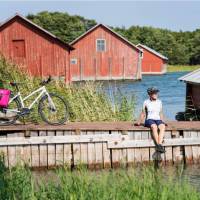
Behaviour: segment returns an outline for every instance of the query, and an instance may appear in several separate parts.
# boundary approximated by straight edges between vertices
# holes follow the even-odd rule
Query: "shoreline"
[[[186,72],[193,71],[200,68],[200,65],[190,65],[192,66],[188,65],[168,65],[167,68],[167,72]]]

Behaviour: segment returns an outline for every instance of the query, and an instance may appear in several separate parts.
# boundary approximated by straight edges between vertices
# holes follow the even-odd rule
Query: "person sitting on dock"
[[[143,104],[142,112],[141,113],[138,122],[137,121],[136,125],[141,125],[141,123],[145,118],[145,127],[147,127],[151,128],[153,135],[154,140],[156,145],[156,151],[163,153],[165,152],[164,147],[162,146],[164,135],[165,129],[165,125],[166,125],[163,121],[162,102],[159,98],[158,100],[158,94],[159,90],[157,88],[153,87],[147,89],[147,92],[149,96],[149,99],[145,100]],[[158,132],[158,128],[159,130],[159,135]]]

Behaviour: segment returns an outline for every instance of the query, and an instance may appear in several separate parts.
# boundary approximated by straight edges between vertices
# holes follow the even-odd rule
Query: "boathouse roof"
[[[164,60],[168,60],[168,58],[158,52],[151,48],[143,44],[140,44],[140,43],[135,46],[140,47],[141,47],[152,53],[161,58]]]
[[[15,14],[15,15],[11,17],[4,21],[5,22],[0,23],[0,30],[4,28],[6,25],[10,23],[16,19],[20,19],[24,21],[24,22],[28,24],[32,27],[43,33],[47,36],[54,40],[55,41],[56,41],[60,44],[61,44],[71,50],[75,49],[70,45],[64,42],[56,36],[48,31],[44,29],[38,25],[34,23],[30,20],[18,13]]]
[[[195,83],[200,84],[200,68],[183,76],[178,79],[178,80],[191,83]]]
[[[139,48],[128,40],[113,30],[109,27],[101,23],[98,24],[94,26],[90,29],[78,37],[69,44],[72,45],[73,45],[80,40],[93,31],[97,28],[99,27],[103,27],[104,28],[119,38],[128,44],[132,47],[136,49],[137,51],[142,52],[142,49]]]

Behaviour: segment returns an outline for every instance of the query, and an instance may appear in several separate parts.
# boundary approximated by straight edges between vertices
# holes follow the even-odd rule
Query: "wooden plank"
[[[88,145],[88,168],[91,169],[95,169],[96,156],[95,149],[95,143],[93,142],[89,142]],[[92,136],[90,135],[94,135],[94,131],[87,131],[87,135]]]
[[[74,166],[77,166],[81,164],[81,150],[80,146],[81,148],[80,143],[75,143],[77,144],[73,144],[73,154],[72,152],[73,158]]]
[[[111,160],[110,153],[110,149],[108,149],[107,144],[105,141],[102,145],[103,145],[103,167],[106,169],[111,167]]]
[[[134,160],[135,163],[141,162],[142,157],[141,150],[140,148],[135,148],[135,154],[134,152],[135,160],[134,158],[135,162]],[[135,133],[135,140],[131,142],[133,142],[136,143],[141,141],[142,135],[140,134],[143,134],[139,131],[138,131],[136,132]],[[124,140],[123,143],[125,142]]]
[[[120,150],[118,149],[112,149],[111,152],[111,158],[112,156],[111,164],[113,168],[116,168],[120,166]],[[117,131],[111,131],[111,134],[114,135],[119,135],[119,132]],[[115,143],[118,143],[118,141],[115,141]]]
[[[64,163],[66,166],[71,168],[72,164],[72,144],[65,144],[64,142],[64,155],[62,156],[64,156],[63,160],[64,158]],[[64,131],[64,135],[71,135],[71,131]]]
[[[150,150],[147,146],[147,148],[141,148],[141,161],[143,162],[147,162],[151,159],[149,157],[150,153]],[[148,131],[145,131],[141,132],[141,139],[144,140],[148,140],[149,139],[149,135]]]
[[[99,142],[95,143],[95,154],[96,152],[95,159],[96,157],[95,167],[96,169],[100,169],[103,168],[103,143],[102,142]]]
[[[23,131],[27,131],[50,130],[54,131],[59,130],[68,131],[66,130],[73,131],[74,131],[78,129],[81,130],[92,131],[96,130],[105,131],[114,131],[118,130],[133,131],[140,131],[144,130],[149,131],[149,128],[148,128],[141,126],[134,126],[132,122],[69,122],[65,125],[59,126],[55,126],[40,124],[42,125],[35,125],[31,124],[27,125],[23,125],[7,126],[1,127],[0,131],[16,131],[18,130]],[[193,131],[195,130],[200,131],[200,122],[198,121],[187,121],[183,122],[175,121],[170,121],[169,120],[168,125],[165,129],[170,131],[172,130],[186,130]]]
[[[85,135],[77,136],[78,135],[72,136],[47,136],[33,137],[27,138],[21,137],[23,138],[15,137],[14,139],[10,138],[0,138],[0,146],[5,146],[9,145],[10,146],[25,145],[46,144],[51,145],[67,143],[66,144],[76,143],[80,143],[85,142],[83,143],[94,142],[108,142],[109,145],[108,148],[118,148],[149,147],[153,147],[155,146],[152,140],[129,140],[125,138],[123,141],[124,136],[118,135],[113,135],[111,134],[107,135],[103,135],[103,134],[100,136],[96,135],[90,136]],[[200,138],[174,138],[172,139],[166,139],[164,144],[162,145],[165,146],[184,146],[199,145],[200,143]]]
[[[199,153],[199,147],[195,145],[195,146],[190,147],[192,148],[192,151],[193,163],[195,163],[195,164],[199,162],[199,158],[200,154],[199,155],[200,151]],[[191,138],[195,138],[193,139],[198,138],[198,132],[196,131],[192,131],[190,132]]]
[[[181,150],[180,146],[178,142],[174,143],[177,144],[172,146],[174,146],[172,150],[173,150],[173,162],[175,163],[179,163],[181,162],[183,158],[181,154]],[[172,133],[173,139],[170,141],[174,141],[179,140],[183,141],[182,137],[180,140],[180,135],[179,131],[172,131]],[[165,140],[166,142],[167,144],[167,139]],[[177,138],[179,139],[176,139]]]
[[[25,165],[29,167],[31,167],[31,162],[32,164],[31,157],[31,145],[27,145],[23,146],[23,153],[24,151],[23,160]]]
[[[38,167],[39,167],[39,162],[40,164],[39,159],[39,154],[40,156],[39,151],[39,145],[31,145],[31,165],[33,168]],[[30,133],[30,137],[34,137],[37,138],[38,136],[38,131],[31,131]]]
[[[133,148],[128,148],[127,151],[127,165],[129,166],[133,166],[134,165],[135,155],[134,156],[135,152],[135,149]]]
[[[116,140],[112,141],[108,141],[108,148],[116,149],[127,148],[136,148],[151,147],[155,147],[155,145],[153,141],[149,140],[130,140],[120,141],[116,142]],[[165,147],[174,146],[174,149],[177,146],[184,146],[199,145],[200,143],[200,139],[184,138],[175,138],[173,139],[166,139],[164,144],[162,145]]]
[[[149,158],[152,163],[154,160],[154,156],[156,152],[155,148],[155,144],[154,147],[150,147],[149,150],[150,148],[149,152],[150,151],[149,155],[150,153],[149,157],[151,158]],[[149,141],[150,141],[154,144],[152,136],[152,132],[150,129],[149,134]]]
[[[82,143],[80,144],[81,154],[81,160],[80,158],[81,164],[86,165],[88,164],[88,143]],[[88,133],[85,131],[81,131],[81,135],[85,135]]]
[[[101,142],[95,142],[95,155],[96,153],[95,158],[96,158],[95,167],[96,169],[100,169],[103,168],[103,143]],[[97,131],[94,132],[95,135],[100,135],[98,134],[102,135],[104,133]]]
[[[127,149],[125,148],[121,149],[120,148],[119,152],[120,166],[122,167],[126,167],[127,165]]]
[[[95,147],[95,143],[94,142],[90,142],[89,144],[88,142],[88,165],[89,169],[95,169],[96,158]]]
[[[198,156],[199,154],[198,159],[198,163],[200,163],[200,145],[198,145]],[[196,131],[199,133],[197,134],[198,136],[196,137],[200,138],[200,131]]]
[[[59,166],[64,164],[64,144],[56,144],[56,166]],[[62,131],[56,131],[56,136],[63,136],[64,134],[64,132]]]
[[[166,152],[165,153],[165,163],[168,164],[172,163],[173,159],[173,154],[172,147],[165,147]],[[172,131],[166,131],[165,133],[164,140],[164,144],[165,142],[166,139],[170,139],[172,137],[171,132]]]
[[[8,138],[0,138],[0,146],[11,145],[15,146],[20,145],[40,144],[60,144],[67,143],[65,144],[78,143],[98,142],[104,142],[116,140],[119,141],[127,140],[129,139],[127,135],[113,134],[100,134],[98,135],[78,135],[58,136],[44,136],[36,137],[24,138],[15,137],[14,139]],[[48,131],[51,132],[53,131]]]
[[[130,139],[130,140],[134,140],[135,138],[135,131],[128,131],[128,135]]]
[[[14,167],[17,163],[16,154],[16,146],[8,146],[8,162],[9,168],[10,168]],[[15,137],[17,137],[17,134],[15,133],[11,134],[7,134],[7,138],[5,139],[10,138],[12,140],[14,140]],[[1,139],[3,139],[2,137]]]
[[[3,146],[1,147],[0,148],[0,155],[3,156],[3,161],[5,166],[8,167],[9,166],[8,163],[8,150],[7,146]],[[8,136],[4,135],[0,135],[0,138],[5,138]]]
[[[41,167],[44,168],[42,167],[47,167],[47,153],[48,153],[47,149],[47,145],[45,144],[41,144],[40,146],[39,144],[40,156],[40,167]],[[39,136],[43,136],[47,135],[46,131],[39,131]]]
[[[120,149],[112,149],[111,153],[112,155],[112,167],[115,168],[119,167],[120,165]]]
[[[193,162],[192,147],[190,144],[189,146],[185,146],[185,160],[187,164],[192,163]],[[192,139],[191,136],[191,132],[189,131],[184,131],[183,134],[184,138],[187,138]]]
[[[72,135],[72,131],[66,130],[68,131],[63,131],[63,135]]]
[[[55,153],[56,155],[55,147],[55,143],[53,144],[48,144],[47,148],[48,152],[48,157],[47,161],[48,159],[47,165],[48,163],[48,168],[52,168],[55,167],[56,163],[56,157]],[[59,137],[59,136],[56,136],[55,135],[55,131],[47,131],[47,135],[50,136]],[[62,137],[64,136],[60,136],[60,137]]]
[[[24,150],[23,145],[19,145],[21,146],[16,146],[16,158],[17,162],[19,165],[23,165],[24,163],[23,159],[24,157]],[[16,133],[16,137],[17,137],[20,138],[18,137],[24,138],[24,133],[22,132],[18,132],[20,133]]]

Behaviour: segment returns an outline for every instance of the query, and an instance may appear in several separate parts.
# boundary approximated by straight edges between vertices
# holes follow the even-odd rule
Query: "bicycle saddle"
[[[10,85],[13,86],[17,86],[18,83],[16,82],[10,82]]]

